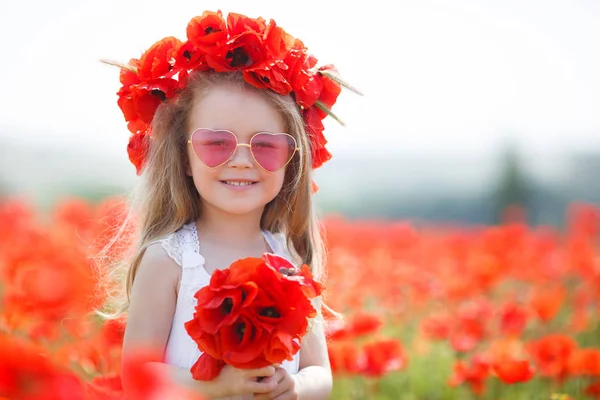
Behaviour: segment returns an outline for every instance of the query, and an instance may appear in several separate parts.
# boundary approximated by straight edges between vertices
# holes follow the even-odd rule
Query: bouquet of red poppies
[[[191,369],[194,378],[198,380],[210,380],[218,376],[222,368],[227,364],[242,369],[260,368],[290,360],[299,351],[302,340],[308,329],[309,319],[315,317],[317,313],[310,300],[322,294],[323,286],[314,280],[307,264],[298,269],[285,258],[266,252],[262,258],[246,258],[236,261],[227,270],[216,270],[211,277],[210,284],[199,290],[195,295],[197,302],[193,319],[187,322],[184,327],[203,353]]]

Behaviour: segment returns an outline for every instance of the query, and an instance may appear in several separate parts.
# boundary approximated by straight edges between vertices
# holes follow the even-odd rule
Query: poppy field
[[[397,221],[357,221],[329,215],[323,220],[328,254],[328,278],[325,290],[325,303],[345,318],[339,319],[326,312],[330,359],[334,373],[333,399],[469,400],[474,399],[600,399],[600,245],[599,241],[600,210],[590,205],[575,204],[566,212],[564,228],[531,227],[514,218],[496,226],[435,225]],[[23,199],[6,199],[0,205],[0,399],[121,399],[120,375],[122,371],[120,351],[126,316],[108,321],[93,312],[110,303],[114,282],[98,255],[113,236],[123,217],[124,204],[116,197],[95,204],[79,199],[65,199],[48,212],[42,212]],[[186,398],[187,393],[174,392],[148,370],[134,370],[140,398]],[[104,258],[118,259],[125,244],[115,246]]]

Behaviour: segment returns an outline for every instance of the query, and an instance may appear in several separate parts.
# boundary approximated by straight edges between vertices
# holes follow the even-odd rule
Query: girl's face
[[[253,213],[262,214],[265,205],[276,197],[283,185],[285,173],[285,167],[273,172],[267,172],[257,164],[247,146],[238,146],[233,156],[222,165],[215,168],[209,168],[198,159],[191,144],[187,144],[187,153],[190,161],[187,173],[191,176],[203,202],[203,208],[238,215]],[[285,131],[284,120],[271,104],[256,93],[249,91],[244,91],[232,86],[222,85],[211,88],[208,94],[196,101],[189,117],[187,137],[189,139],[194,131],[200,128],[206,128],[214,130],[226,130],[235,134],[239,144],[248,144],[253,135],[259,132],[281,133]]]

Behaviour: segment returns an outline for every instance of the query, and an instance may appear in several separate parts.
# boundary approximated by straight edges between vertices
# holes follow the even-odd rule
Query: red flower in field
[[[600,225],[600,210],[595,206],[591,204],[576,203],[569,206],[568,214],[569,218],[569,230],[575,234],[580,234],[589,237],[591,237],[598,232]]]
[[[104,343],[109,347],[114,346],[120,347],[122,345],[126,324],[126,317],[122,317],[118,319],[111,319],[105,322],[102,327],[101,332],[101,336]]]
[[[366,336],[374,334],[383,326],[383,321],[381,317],[375,314],[362,311],[363,312],[358,312],[353,315],[349,323],[349,327],[351,334],[355,337]]]
[[[449,335],[450,343],[455,350],[459,352],[467,352],[473,350],[484,338],[487,333],[486,326],[493,313],[491,303],[487,300],[479,298],[466,302],[461,305],[455,318],[452,324],[452,329]]]
[[[576,350],[577,346],[576,342],[570,337],[562,335],[550,335],[541,339],[528,343],[527,350],[534,360],[539,368],[540,375],[555,378],[561,380],[565,378],[568,372],[568,364],[571,354]]]
[[[350,317],[347,321],[341,320],[334,320],[327,323],[326,332],[328,339],[333,341],[347,339],[351,339],[374,334],[380,329],[383,324],[381,317],[375,314],[363,311],[359,311]]]
[[[485,389],[485,382],[490,373],[490,365],[489,361],[482,357],[476,355],[471,359],[469,363],[460,360],[455,362],[453,373],[449,379],[448,384],[453,387],[466,383],[470,386],[471,390],[476,394],[482,394]]]
[[[529,381],[535,375],[535,369],[528,360],[502,360],[493,364],[493,371],[501,381],[507,384],[511,384]]]
[[[84,399],[83,385],[77,377],[52,362],[49,358],[46,350],[26,341],[10,337],[0,334],[0,385],[0,396],[12,399],[39,400]]]
[[[537,315],[542,322],[548,322],[553,319],[566,299],[566,292],[564,288],[560,286],[552,286],[550,287],[536,287],[533,291],[531,298],[529,302],[529,306]]]
[[[468,318],[464,318],[454,323],[456,324],[449,337],[450,343],[456,352],[468,352],[474,349],[481,341],[484,337],[485,333],[484,326],[484,322],[478,319]]]
[[[403,347],[399,341],[392,339],[381,340],[365,344],[363,348],[363,351],[365,355],[366,364],[363,373],[368,376],[373,376],[380,377],[392,371],[396,371],[405,367],[407,362],[406,356]]]
[[[185,324],[187,330],[203,353],[192,369],[193,376],[200,380],[209,380],[217,376],[224,363],[230,364],[237,368],[258,368],[288,360],[299,350],[301,341],[308,328],[308,318],[316,316],[316,311],[313,307],[310,299],[320,295],[322,291],[321,285],[313,280],[308,268],[305,264],[294,277],[281,274],[280,268],[294,269],[293,265],[283,258],[266,253],[262,258],[248,258],[236,261],[227,270],[217,270],[213,274],[209,285],[196,292],[197,305],[193,319]]]
[[[126,218],[127,210],[125,200],[119,197],[107,197],[98,204],[96,212],[97,214],[97,231],[95,237],[95,249],[100,250],[110,243],[121,227]],[[115,247],[121,251],[132,243],[127,242],[130,237],[125,236]],[[118,251],[111,253],[111,257],[120,257],[121,253]],[[125,233],[131,233],[129,230]]]
[[[119,375],[110,375],[108,376],[98,376],[94,378],[86,384],[86,400],[123,400],[124,396],[122,385],[121,376]]]
[[[503,306],[500,311],[500,332],[504,335],[518,337],[523,332],[527,325],[529,313],[525,308],[514,303],[510,302]]]
[[[571,375],[600,376],[600,349],[590,348],[585,349],[575,349],[570,355],[568,362],[568,370]]]
[[[600,382],[596,382],[591,384],[584,390],[585,395],[593,397],[600,399]]]
[[[367,363],[366,356],[356,343],[352,342],[331,343],[328,347],[329,358],[332,370],[334,374],[359,374],[365,370]]]
[[[97,221],[95,217],[95,210],[92,204],[85,200],[78,198],[66,199],[57,204],[53,214],[53,220],[55,226],[66,230],[68,234],[72,235],[73,239],[82,240],[81,244],[86,245],[90,244],[94,238]]]
[[[154,349],[139,349],[123,358],[122,382],[127,390],[127,399],[136,400],[154,400],[171,399],[194,400],[202,400],[203,397],[182,388],[173,383],[170,376],[161,369],[157,369],[148,363],[162,361],[160,354],[163,353]],[[110,376],[108,382],[97,382],[96,389],[100,386],[108,389],[113,392],[118,391],[118,385]]]
[[[440,315],[442,316],[432,316],[424,319],[421,324],[421,330],[427,337],[438,340],[443,340],[448,338],[452,324],[453,320],[450,316]]]
[[[78,247],[69,246],[68,237],[53,236],[49,234],[39,234],[30,238],[35,246],[35,252],[29,248],[20,248],[18,252],[12,253],[5,270],[5,285],[4,290],[5,312],[14,315],[21,314],[29,318],[38,317],[42,320],[57,321],[67,317],[82,316],[89,311],[95,303],[95,281],[90,263],[85,254]]]
[[[352,338],[352,336],[348,325],[346,321],[342,320],[332,320],[327,323],[325,332],[327,337],[331,341],[338,341],[346,339]]]

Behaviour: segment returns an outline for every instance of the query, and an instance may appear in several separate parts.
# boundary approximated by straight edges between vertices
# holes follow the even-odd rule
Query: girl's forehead
[[[238,88],[225,86],[219,86],[213,88],[196,100],[188,118],[191,131],[200,128],[221,129],[228,130],[234,133],[240,138],[250,137],[257,132],[285,132],[285,121],[275,106],[262,96],[250,90],[243,90]]]

